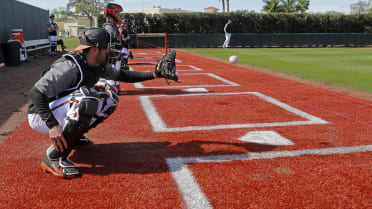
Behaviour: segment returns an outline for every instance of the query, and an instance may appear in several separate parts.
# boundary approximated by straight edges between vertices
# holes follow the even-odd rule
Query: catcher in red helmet
[[[104,11],[106,19],[106,23],[103,25],[103,29],[105,29],[111,36],[111,41],[114,42],[120,43],[121,37],[118,27],[121,23],[120,13],[124,10],[122,8],[120,5],[112,3],[108,3],[105,8]]]
[[[110,41],[108,47],[108,64],[109,64],[113,65],[116,69],[120,70],[122,68],[121,57],[124,55],[121,53],[122,47],[123,49],[122,44],[121,38],[122,40],[121,34],[119,30],[119,26],[121,23],[120,13],[124,10],[122,8],[120,5],[112,3],[108,3],[105,7],[104,9],[104,13],[106,18],[106,22],[103,26],[103,29],[107,31],[110,35]],[[119,90],[120,90],[120,84],[118,81],[114,81],[108,80],[107,83],[115,87]]]
[[[123,10],[121,6],[117,4],[112,3],[108,3],[105,8],[104,11],[106,18],[109,16],[110,17],[112,17],[115,24],[119,25],[121,24],[121,20],[119,15]]]

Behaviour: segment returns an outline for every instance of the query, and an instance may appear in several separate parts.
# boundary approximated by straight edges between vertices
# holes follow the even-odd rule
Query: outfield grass
[[[246,64],[280,72],[300,77],[307,78],[339,86],[342,86],[366,92],[372,93],[372,49],[348,48],[301,48],[297,49],[291,48],[262,48],[258,49],[186,49],[192,52],[194,52],[219,58],[226,60],[232,55],[239,55],[240,64]]]
[[[68,50],[69,49],[73,49],[77,47],[80,43],[80,40],[77,38],[61,38],[64,42],[64,43]],[[60,50],[61,50],[61,46],[59,44],[57,49]]]

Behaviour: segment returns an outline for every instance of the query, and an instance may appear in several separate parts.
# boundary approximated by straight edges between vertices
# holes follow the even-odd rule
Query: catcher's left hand
[[[173,50],[172,50],[162,57],[155,67],[154,73],[155,73],[157,77],[161,77],[172,80],[177,81],[178,81],[178,77],[176,73],[176,63],[175,65],[176,52]]]

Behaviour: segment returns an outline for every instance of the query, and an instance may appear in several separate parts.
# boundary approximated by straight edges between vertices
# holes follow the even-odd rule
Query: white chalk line
[[[192,65],[177,65],[177,67],[188,67],[191,69],[186,69],[178,70],[178,69],[175,71],[180,72],[189,71],[187,72],[192,71],[203,71],[203,69],[197,67]],[[154,66],[140,66],[142,67],[137,67],[140,68],[154,68]]]
[[[182,74],[182,76],[189,76],[198,75],[198,76],[202,75],[206,75],[216,79],[226,84],[207,85],[202,85],[204,84],[198,85],[194,85],[176,86],[148,86],[150,87],[145,86],[141,83],[135,83],[135,87],[138,88],[190,88],[197,87],[201,88],[216,87],[238,86],[240,86],[241,85],[223,78],[212,73],[184,73],[186,74]]]
[[[191,157],[183,157],[167,158],[166,161],[172,176],[176,183],[180,193],[188,209],[196,209],[213,208],[208,199],[197,182],[191,170],[187,166],[187,164],[196,163],[211,163],[220,162],[243,161],[252,160],[269,159],[278,158],[295,157],[307,155],[327,155],[346,154],[364,152],[372,152],[372,145],[361,145],[363,146],[343,147],[299,150],[289,151],[277,151],[257,153],[226,155],[205,156]]]
[[[153,128],[153,132],[171,132],[194,131],[226,129],[248,128],[267,127],[297,126],[302,125],[327,124],[328,122],[320,118],[304,112],[298,109],[286,104],[279,101],[273,98],[257,92],[234,92],[232,93],[204,93],[192,94],[166,95],[162,95],[140,96],[141,104]],[[308,120],[303,121],[276,122],[266,123],[256,123],[234,124],[222,124],[218,125],[198,126],[194,126],[176,127],[168,128],[167,126],[156,109],[150,98],[157,97],[187,97],[196,96],[200,97],[205,95],[212,96],[237,95],[254,95],[262,99],[267,102],[274,104],[287,111],[306,119]]]

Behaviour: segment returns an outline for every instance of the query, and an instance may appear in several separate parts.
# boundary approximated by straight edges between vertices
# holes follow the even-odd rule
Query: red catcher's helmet
[[[117,4],[112,3],[108,3],[105,8],[104,11],[106,17],[109,16],[110,16],[117,22],[115,23],[121,25],[121,20],[119,15],[123,10],[121,6]]]

